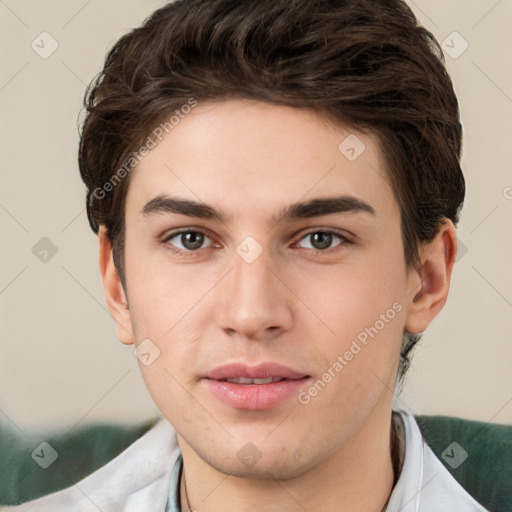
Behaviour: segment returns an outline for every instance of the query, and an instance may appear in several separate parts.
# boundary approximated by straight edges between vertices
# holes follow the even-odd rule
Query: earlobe
[[[134,340],[126,295],[122,285],[121,279],[113,262],[111,242],[105,226],[101,226],[98,233],[99,249],[99,265],[104,291],[105,297],[109,311],[116,324],[117,334],[121,342],[125,344],[133,344]]]
[[[407,313],[405,327],[406,331],[413,333],[422,333],[442,309],[447,299],[451,275],[456,255],[456,232],[451,220],[446,218],[434,240],[422,247],[421,254],[421,265],[419,269],[411,271],[409,278],[409,295],[410,299],[407,305]]]

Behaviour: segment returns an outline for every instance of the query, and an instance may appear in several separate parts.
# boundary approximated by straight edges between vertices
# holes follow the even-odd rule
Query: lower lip
[[[271,408],[280,404],[292,396],[297,395],[309,380],[309,376],[299,379],[289,379],[267,384],[238,384],[208,379],[204,380],[209,389],[222,403],[236,409],[254,410],[262,410]]]

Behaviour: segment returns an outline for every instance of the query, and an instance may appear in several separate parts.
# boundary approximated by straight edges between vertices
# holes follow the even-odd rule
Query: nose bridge
[[[232,258],[232,269],[226,281],[219,321],[222,328],[231,332],[235,331],[247,338],[260,338],[266,335],[271,330],[275,331],[279,328],[288,328],[291,318],[279,281],[274,274],[272,261],[269,252],[265,250],[254,240],[245,239],[237,248]]]
[[[241,246],[238,247],[237,253],[233,258],[233,270],[231,278],[233,288],[233,292],[247,299],[255,300],[262,297],[268,293],[272,287],[270,276],[272,276],[270,269],[271,264],[269,255],[267,251],[255,256],[251,254],[252,249],[248,251],[245,255],[242,252]],[[244,257],[251,256],[249,258]]]

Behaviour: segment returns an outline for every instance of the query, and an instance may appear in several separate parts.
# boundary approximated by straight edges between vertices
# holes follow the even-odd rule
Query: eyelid
[[[165,231],[160,237],[163,242],[178,235],[184,233],[188,233],[192,232],[196,233],[200,233],[210,238],[210,239],[214,238],[206,228],[203,227],[187,226],[185,227],[177,228]]]
[[[191,256],[197,253],[202,249],[206,249],[213,246],[219,243],[203,228],[196,228],[191,226],[189,227],[179,228],[165,234],[161,238],[161,243],[167,246],[168,249],[175,253],[186,256]],[[181,234],[185,233],[198,233],[203,235],[211,241],[209,246],[194,250],[186,250],[177,248],[170,244],[170,240]]]
[[[302,232],[300,236],[294,244],[295,245],[301,241],[308,236],[315,233],[320,233],[329,234],[337,237],[341,239],[341,243],[334,246],[324,250],[317,249],[305,248],[306,249],[313,250],[319,253],[326,253],[332,249],[348,244],[353,244],[355,243],[349,235],[334,229],[330,228],[312,228],[306,232]]]
[[[348,242],[352,243],[354,242],[353,238],[355,238],[353,234],[346,232],[348,231],[333,229],[335,228],[329,228],[316,227],[308,229],[307,231],[301,233],[299,240],[309,235],[316,233],[325,233],[335,235],[347,241]]]

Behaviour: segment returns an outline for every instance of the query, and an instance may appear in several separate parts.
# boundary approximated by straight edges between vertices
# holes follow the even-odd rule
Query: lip
[[[310,376],[277,363],[266,362],[253,367],[240,363],[227,364],[216,368],[210,372],[202,379],[208,391],[224,404],[235,409],[242,409],[254,411],[269,409],[277,406],[292,397],[297,395],[301,389],[309,382]],[[267,384],[239,384],[226,382],[221,379],[237,378],[235,377],[261,378],[280,377],[284,380]]]
[[[238,362],[220,366],[212,370],[203,377],[212,380],[219,380],[240,377],[246,377],[254,379],[258,378],[279,377],[287,379],[300,379],[308,375],[280,364],[271,362],[266,362],[251,366]]]

